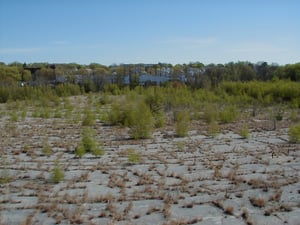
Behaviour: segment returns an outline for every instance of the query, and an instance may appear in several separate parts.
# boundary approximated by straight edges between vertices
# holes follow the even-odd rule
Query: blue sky
[[[244,61],[256,62],[260,61],[273,62],[284,64],[300,62],[300,0],[295,0],[0,0],[0,62],[10,63],[15,61],[22,62],[76,63],[87,64],[94,62],[107,65],[125,63],[150,63],[165,62],[174,64],[199,61],[205,64]]]

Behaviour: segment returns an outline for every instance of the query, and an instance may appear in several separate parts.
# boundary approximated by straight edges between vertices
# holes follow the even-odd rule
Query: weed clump
[[[208,130],[208,136],[212,137],[216,137],[218,134],[219,132],[220,134],[220,128],[217,122],[213,121],[215,122],[211,122],[209,125]]]
[[[155,123],[154,119],[151,112],[149,108],[144,102],[141,102],[137,104],[139,105],[132,107],[128,113],[128,119],[127,121],[129,126],[131,130],[131,134],[134,139],[139,139],[150,138],[151,136],[152,130],[154,129]]]
[[[238,118],[239,113],[236,107],[234,106],[228,106],[226,107],[219,113],[220,121],[224,123],[228,123],[233,122]]]
[[[47,156],[51,156],[53,153],[53,151],[47,140],[45,140],[43,144],[43,146],[42,151],[43,155]]]
[[[95,130],[94,130],[87,128],[85,129],[84,129],[82,133],[82,137],[81,141],[75,150],[75,154],[79,157],[83,157],[86,153],[90,153],[94,155],[95,156],[102,156],[104,153],[103,144],[96,141],[96,134]]]
[[[140,163],[141,159],[141,153],[138,152],[133,149],[128,149],[128,162],[131,163],[135,164]]]
[[[9,172],[7,168],[7,162],[5,161],[0,163],[4,165],[4,169],[1,170],[0,175],[0,184],[5,184],[11,181],[12,178],[11,177]]]
[[[130,101],[126,104],[117,103],[113,104],[111,109],[107,116],[107,121],[113,125],[121,125],[126,126],[130,128],[130,133],[132,138],[137,139],[150,138],[153,130],[155,126],[155,121],[153,116],[150,110],[149,106],[146,105],[144,101],[138,100],[138,102],[134,102],[129,100]]]
[[[85,109],[84,116],[82,123],[83,126],[91,126],[95,124],[95,117],[94,113],[92,113],[89,109]]]
[[[188,135],[188,133],[190,126],[190,116],[188,111],[186,110],[184,110],[179,112],[175,115],[176,125],[176,133],[178,137],[184,137]]]
[[[55,164],[54,168],[52,170],[51,176],[51,180],[53,183],[57,183],[61,182],[64,178],[64,173],[62,169],[59,164],[59,161],[56,161]]]
[[[289,141],[292,143],[300,143],[300,123],[295,125],[294,125],[290,127],[289,128],[289,133],[288,131],[289,137]]]
[[[250,197],[249,199],[252,205],[260,208],[265,206],[266,204],[266,203],[265,199],[261,197],[256,197],[258,198],[254,197]]]
[[[239,132],[239,135],[244,139],[248,139],[250,135],[249,130],[249,128],[248,127],[244,125],[245,126],[242,126]]]
[[[212,104],[205,104],[204,107],[203,115],[203,119],[208,123],[210,124],[216,121],[218,117],[218,113],[216,112],[218,112],[217,107]]]

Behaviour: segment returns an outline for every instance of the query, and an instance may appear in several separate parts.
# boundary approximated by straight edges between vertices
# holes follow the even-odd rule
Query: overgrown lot
[[[218,88],[193,90],[183,85],[179,86],[154,87],[129,89],[115,86],[108,87],[105,92],[84,94],[73,86],[54,90],[46,87],[42,89],[27,87],[23,89],[19,88],[8,94],[6,103],[0,105],[1,153],[0,182],[0,224],[221,224],[298,224],[300,202],[299,111],[300,102],[299,83],[279,81],[274,82],[222,83]]]

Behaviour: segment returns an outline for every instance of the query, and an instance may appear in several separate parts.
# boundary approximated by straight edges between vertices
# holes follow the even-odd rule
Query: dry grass
[[[282,193],[282,191],[283,190],[279,189],[277,190],[276,190],[274,194],[269,197],[269,201],[280,201]]]
[[[162,210],[163,215],[165,219],[166,219],[170,218],[171,214],[171,205],[167,203],[165,203]]]
[[[218,208],[223,210],[224,206],[223,207],[223,202],[219,201],[221,200],[215,200],[217,201],[212,201],[212,204]]]
[[[160,208],[156,207],[151,207],[151,209],[150,207],[146,213],[146,215],[149,215],[153,213],[160,212]]]
[[[249,197],[249,199],[252,205],[256,207],[261,207],[259,208],[264,207],[266,206],[266,200],[262,197]]]
[[[241,216],[242,216],[242,217],[245,221],[247,225],[254,225],[254,223],[250,217],[250,215],[247,209],[245,208],[243,208]]]

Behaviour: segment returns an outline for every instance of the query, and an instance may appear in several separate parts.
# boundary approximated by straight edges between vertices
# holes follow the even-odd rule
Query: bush
[[[103,105],[105,105],[111,103],[111,99],[108,94],[104,93],[100,96],[99,101],[99,103]]]
[[[299,124],[291,126],[290,128],[289,126],[289,133],[288,131],[289,137],[289,139],[291,143],[300,143],[300,122]]]
[[[107,114],[107,117],[105,119],[112,125],[119,125],[124,124],[124,113],[121,107],[121,104],[113,103],[110,110]]]
[[[166,123],[166,120],[165,115],[163,111],[159,111],[159,112],[154,113],[155,127],[157,128],[164,127]]]
[[[217,136],[218,133],[220,133],[220,128],[217,122],[212,122],[209,124],[208,131],[208,136],[214,137]]]
[[[164,102],[165,101],[164,96],[160,88],[158,87],[152,87],[148,89],[147,88],[145,95],[145,102],[149,107],[152,113],[159,113],[163,110]]]
[[[18,122],[18,118],[19,120],[17,112],[13,111],[10,115],[10,120],[13,122]]]
[[[43,155],[47,156],[51,156],[53,153],[53,151],[51,147],[48,143],[48,142],[45,141],[43,144],[43,148],[42,151]]]
[[[9,89],[6,87],[2,87],[1,85],[0,90],[0,103],[5,103],[9,100],[10,92],[9,94]]]
[[[68,83],[64,83],[66,84],[59,84],[59,85],[55,87],[55,91],[58,96],[62,97],[75,95],[79,95],[81,94],[81,90],[79,86],[79,85]]]
[[[220,121],[224,123],[228,123],[233,122],[237,119],[239,113],[238,112],[237,108],[234,106],[226,106],[219,114]]]
[[[5,184],[11,181],[12,178],[11,177],[7,168],[7,162],[3,160],[4,161],[0,160],[2,161],[1,164],[5,166],[4,167],[1,171],[0,174],[0,185],[3,184]]]
[[[96,139],[96,135],[95,130],[90,129],[86,128],[87,129],[84,129],[82,133],[82,137],[81,141],[75,150],[75,154],[79,157],[81,157],[85,155],[86,153],[90,153],[96,156],[102,156],[104,153],[104,151],[102,143],[97,142]]]
[[[184,137],[188,135],[188,132],[190,128],[190,115],[188,110],[184,110],[177,113],[176,113],[175,117],[176,123],[176,135],[179,137]]]
[[[128,149],[128,159],[129,163],[133,163],[135,164],[140,163],[141,159],[141,153],[137,152],[133,149]]]
[[[64,178],[64,173],[59,164],[59,161],[56,161],[55,164],[54,168],[52,170],[51,176],[51,180],[53,183],[57,183],[61,182]]]
[[[158,116],[156,121],[151,112],[149,106],[145,104],[145,102],[140,99],[136,98],[136,96],[126,96],[128,97],[123,104],[119,103],[114,103],[112,106],[105,119],[112,125],[121,125],[129,127],[132,138],[136,139],[145,138],[151,138],[151,133],[154,128],[155,124],[158,126],[163,124],[163,117],[159,118]]]
[[[90,111],[89,109],[85,109],[84,116],[82,123],[83,126],[91,126],[95,124],[95,114]]]
[[[125,125],[127,125],[130,129],[131,136],[135,139],[150,138],[151,136],[152,131],[154,128],[155,122],[151,112],[148,106],[142,101],[141,101],[135,105],[131,104],[127,109],[125,115]]]
[[[84,146],[81,142],[76,148],[75,150],[75,154],[79,157],[81,158],[82,157],[86,154],[86,151]]]
[[[247,126],[242,126],[239,132],[239,134],[242,138],[246,139],[249,138],[250,134],[249,136],[249,130]]]
[[[208,103],[203,106],[204,109],[203,114],[203,118],[207,123],[211,123],[215,121],[216,119],[217,121],[218,115],[218,111],[216,106],[212,104],[211,104]]]

